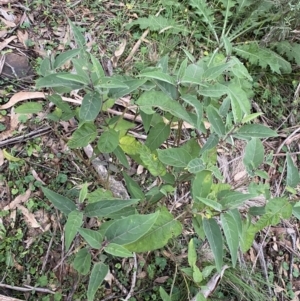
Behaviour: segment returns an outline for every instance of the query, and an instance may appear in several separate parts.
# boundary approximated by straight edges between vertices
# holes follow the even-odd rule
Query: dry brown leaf
[[[16,24],[13,22],[9,21],[4,18],[1,18],[0,16],[0,20],[4,23],[6,27],[12,27],[12,28],[16,27]]]
[[[7,30],[0,30],[0,38],[2,38],[7,34]]]
[[[4,131],[1,133],[0,134],[0,141],[2,141],[12,136],[15,130],[16,130],[19,123],[19,118],[18,120],[19,114],[16,114],[12,108],[11,112],[10,117],[10,125],[9,129]],[[1,163],[0,165],[1,167]]]
[[[23,195],[19,195],[8,205],[3,208],[3,210],[9,210],[14,209],[20,204],[26,202],[29,198],[31,194],[32,191],[30,187]]]
[[[15,2],[17,2],[17,0],[0,0],[0,4],[2,5],[3,4],[11,4]]]
[[[111,60],[113,63],[114,68],[118,67],[117,66],[118,61],[122,54],[123,54],[126,47],[127,42],[124,38],[121,43],[117,49],[114,53],[114,55],[111,59]]]
[[[26,49],[28,48],[27,43],[29,36],[27,31],[24,32],[24,33],[20,30],[18,30],[17,33],[18,38],[21,43],[23,44]]]
[[[35,179],[36,180],[40,182],[44,185],[46,185],[40,178],[37,173],[33,168],[31,171],[31,172],[33,176]]]
[[[9,102],[1,106],[0,105],[0,109],[6,109],[11,107],[17,103],[24,100],[41,98],[45,99],[45,94],[41,92],[27,92],[23,91],[17,93],[10,98]]]
[[[35,228],[41,228],[43,230],[39,223],[37,221],[33,213],[29,212],[29,210],[23,206],[21,205],[17,205],[17,207],[22,213],[24,216],[26,224],[27,222],[28,227]]]
[[[11,10],[8,10],[0,8],[0,12],[1,14],[5,19],[6,20],[10,22],[14,22],[16,19],[16,18],[13,14],[9,12]]]
[[[2,42],[0,44],[0,51],[4,49],[10,42],[17,38],[17,36],[12,36],[6,39]],[[2,19],[1,17],[0,19]]]
[[[170,276],[161,276],[163,277],[159,277],[154,280],[154,282],[159,283],[165,283],[169,277]]]

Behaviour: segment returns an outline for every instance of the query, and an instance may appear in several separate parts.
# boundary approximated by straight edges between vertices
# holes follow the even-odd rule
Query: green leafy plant
[[[291,202],[286,195],[272,199],[269,187],[263,184],[263,180],[269,177],[262,167],[270,162],[266,157],[262,139],[278,136],[276,131],[257,123],[252,123],[260,114],[251,112],[252,76],[242,59],[278,73],[291,71],[291,63],[269,48],[262,47],[255,42],[241,45],[233,43],[246,33],[265,24],[266,20],[262,18],[271,8],[266,0],[256,4],[251,1],[221,1],[221,8],[213,8],[203,1],[191,0],[190,4],[210,35],[207,41],[215,48],[211,53],[196,60],[191,53],[185,50],[186,58],[170,72],[169,56],[162,57],[156,67],[149,67],[134,77],[126,76],[106,76],[98,60],[86,51],[84,37],[79,29],[70,23],[78,48],[44,60],[40,68],[41,78],[37,80],[36,88],[51,88],[55,93],[48,98],[56,105],[56,111],[49,118],[67,120],[76,116],[80,123],[68,143],[69,148],[80,148],[97,140],[94,147],[95,152],[112,153],[125,168],[129,167],[126,155],[130,157],[149,171],[152,177],[159,177],[161,185],[145,194],[138,184],[124,172],[124,178],[132,200],[104,199],[85,203],[87,192],[86,186],[81,190],[78,204],[46,188],[42,190],[53,205],[67,216],[65,228],[65,247],[67,251],[78,234],[85,243],[76,254],[73,264],[75,269],[83,275],[90,273],[88,300],[93,300],[96,290],[106,275],[108,267],[99,256],[93,257],[93,250],[97,250],[97,254],[104,252],[121,257],[131,257],[133,252],[145,252],[164,247],[170,238],[178,236],[182,229],[181,218],[190,218],[194,229],[200,239],[207,239],[214,257],[214,263],[210,266],[221,273],[224,263],[224,256],[227,250],[231,257],[231,266],[235,269],[239,248],[245,253],[251,246],[256,234],[266,226],[275,225],[293,215],[300,217],[299,204]],[[234,190],[224,180],[217,163],[218,148],[233,144],[238,140],[246,141],[243,163],[248,173],[247,194]],[[135,95],[133,102],[140,115],[147,138],[144,144],[127,132],[133,125],[121,117],[111,118],[99,131],[96,120],[99,114],[104,114],[103,108],[113,104],[115,100],[131,93]],[[191,186],[192,204],[186,207],[183,213],[175,219],[163,205],[148,214],[139,214],[138,202],[146,201],[149,209],[179,186]],[[192,239],[187,250],[189,267],[185,271],[198,286],[206,284],[210,275],[196,265],[197,253]],[[79,88],[84,96],[78,113],[62,101],[61,94]],[[287,155],[287,190],[292,192],[299,183],[299,172]],[[248,200],[262,194],[266,197],[266,205],[259,208],[251,208],[242,216],[238,210]],[[96,217],[102,222],[98,230],[84,228],[85,217]],[[194,136],[184,143],[179,143],[181,132],[186,128],[192,129]],[[160,147],[169,138],[171,131],[175,137],[175,145],[171,147]],[[59,70],[69,60],[76,72],[63,72]],[[171,300],[165,291],[162,287],[160,293],[163,300]],[[297,59],[296,51],[292,50],[288,59]],[[221,20],[216,21],[215,12],[221,12]],[[256,222],[251,221],[254,215],[260,216]],[[145,19],[133,24],[144,25]],[[254,183],[254,177],[259,177],[260,183]],[[246,13],[250,16],[238,23]],[[200,146],[197,139],[204,141]],[[198,301],[204,296],[199,295]]]

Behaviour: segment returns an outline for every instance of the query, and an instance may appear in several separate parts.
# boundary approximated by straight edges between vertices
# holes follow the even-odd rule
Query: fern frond
[[[281,56],[275,52],[269,49],[260,47],[257,43],[248,43],[250,44],[239,45],[234,47],[233,50],[237,55],[249,61],[252,65],[257,65],[265,69],[269,66],[272,71],[276,73],[281,74],[281,70],[284,73],[289,73],[292,71],[291,64],[287,61]]]

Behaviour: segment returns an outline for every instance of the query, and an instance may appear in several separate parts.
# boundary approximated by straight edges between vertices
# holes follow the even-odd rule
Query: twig
[[[49,256],[51,248],[53,243],[54,237],[56,234],[56,226],[55,226],[53,234],[49,243],[49,246],[48,246],[46,255],[44,259],[43,264],[41,269],[40,274],[43,274],[44,271],[47,263],[48,261]]]
[[[24,292],[30,292],[34,291],[42,293],[47,293],[54,294],[56,293],[48,289],[44,288],[37,287],[33,287],[28,285],[25,285],[25,287],[21,287],[8,285],[6,284],[0,283],[0,287],[9,289]]]
[[[137,265],[137,260],[135,252],[134,254],[133,252],[134,264],[132,278],[131,282],[131,286],[130,290],[128,294],[124,300],[124,301],[128,301],[131,297],[132,293],[133,294],[136,282]]]

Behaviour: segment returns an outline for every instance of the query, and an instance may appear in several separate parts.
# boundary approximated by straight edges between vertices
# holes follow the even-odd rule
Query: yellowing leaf
[[[7,149],[3,149],[3,154],[5,158],[9,161],[13,162],[17,162],[22,160],[21,158],[17,158],[13,156],[9,153],[5,150]]]

